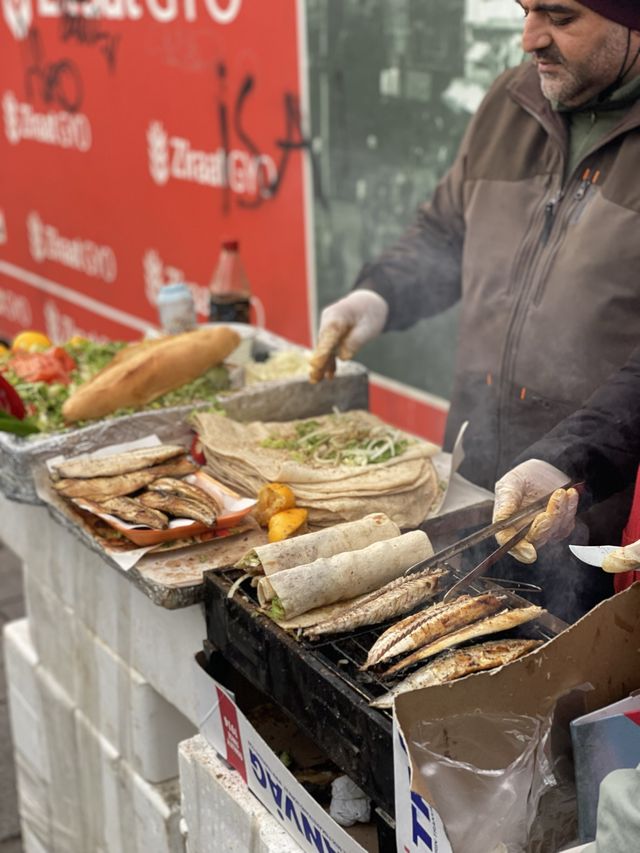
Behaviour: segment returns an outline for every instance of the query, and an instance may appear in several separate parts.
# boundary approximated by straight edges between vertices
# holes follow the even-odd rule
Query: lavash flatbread
[[[374,543],[362,549],[319,559],[310,564],[275,573],[260,579],[257,586],[259,601],[264,606],[277,595],[283,611],[285,620],[289,620],[309,610],[368,593],[399,577],[410,566],[431,556],[433,551],[429,538],[423,531],[418,530],[384,541]]]
[[[214,413],[199,413],[194,420],[207,457],[208,469],[212,475],[242,493],[256,493],[265,482],[286,482],[293,490],[299,505],[309,510],[309,524],[321,526],[358,519],[372,512],[384,512],[402,528],[416,528],[430,512],[438,493],[438,479],[431,458],[439,449],[434,445],[400,432],[408,441],[406,449],[398,456],[380,463],[363,465],[317,465],[292,459],[290,451],[261,445],[265,440],[302,422],[274,423],[240,423]],[[356,418],[365,426],[378,427],[383,423],[368,411],[357,411],[344,414]],[[317,421],[334,416],[318,416]]]
[[[336,525],[332,527],[265,545],[257,546],[246,554],[236,565],[253,573],[254,569],[245,565],[247,561],[257,558],[260,564],[254,571],[260,574],[260,569],[267,576],[277,572],[308,564],[320,558],[326,558],[342,552],[359,550],[374,542],[390,539],[400,535],[400,528],[383,513],[373,513],[359,520]]]

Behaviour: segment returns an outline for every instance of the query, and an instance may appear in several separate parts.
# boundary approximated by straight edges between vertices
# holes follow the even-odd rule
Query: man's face
[[[577,107],[590,101],[615,81],[620,72],[627,52],[628,29],[601,16],[574,0],[516,0],[522,7],[526,17],[522,39],[523,49],[532,55],[537,67],[544,97],[570,107]],[[632,44],[638,37],[634,33]]]

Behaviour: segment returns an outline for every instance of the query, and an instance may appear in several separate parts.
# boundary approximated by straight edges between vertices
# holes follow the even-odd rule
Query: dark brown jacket
[[[446,438],[448,447],[464,419],[471,422],[464,442],[468,454],[463,474],[489,488],[522,451],[574,410],[618,367],[622,366],[640,340],[640,102],[631,107],[621,122],[586,155],[573,174],[564,175],[568,149],[567,121],[543,97],[534,65],[528,63],[499,77],[471,122],[454,165],[440,183],[431,202],[420,209],[415,224],[395,246],[361,272],[357,284],[377,291],[391,305],[387,329],[403,329],[462,300],[455,380]],[[587,185],[582,179],[586,168],[598,179]]]

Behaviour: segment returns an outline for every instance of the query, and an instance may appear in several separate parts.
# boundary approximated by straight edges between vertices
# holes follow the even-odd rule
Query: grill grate
[[[379,637],[392,625],[409,613],[373,626],[366,626],[348,634],[328,636],[315,640],[305,639],[299,629],[295,638],[298,645],[313,655],[364,700],[368,702],[384,694],[393,686],[405,678],[411,670],[402,671],[394,678],[384,679],[373,670],[361,671],[360,667],[365,663],[369,650]],[[470,644],[503,637],[524,637],[531,639],[549,640],[566,626],[554,617],[547,619],[544,616],[509,631],[470,641]],[[531,603],[498,581],[485,578],[480,578],[470,585],[467,591],[475,594],[499,590],[508,596],[508,603],[513,607],[527,606]],[[448,589],[462,577],[466,570],[449,567],[450,574],[447,578],[447,582],[432,599],[411,611],[416,612],[433,603],[440,601]],[[254,589],[246,582],[235,595],[242,595],[249,605],[261,612]],[[230,587],[234,580],[240,576],[240,572],[230,570],[220,577]],[[391,716],[391,710],[380,711]]]

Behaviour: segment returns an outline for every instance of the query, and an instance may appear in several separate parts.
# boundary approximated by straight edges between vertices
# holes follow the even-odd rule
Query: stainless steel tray
[[[40,504],[34,485],[32,471],[35,466],[56,455],[74,455],[92,451],[102,446],[130,441],[155,432],[161,439],[188,443],[190,429],[186,419],[192,410],[209,405],[202,403],[166,409],[143,411],[127,416],[98,421],[85,427],[23,438],[0,432],[0,492],[8,499],[31,504]],[[340,363],[336,377],[331,381],[312,386],[305,377],[275,380],[247,386],[224,393],[219,398],[229,416],[240,421],[263,420],[274,421],[308,417],[329,412],[334,406],[342,410],[368,407],[368,374],[365,366],[351,362]],[[252,346],[266,353],[295,348],[295,344],[264,330],[241,324],[229,324],[245,338],[249,338]]]

